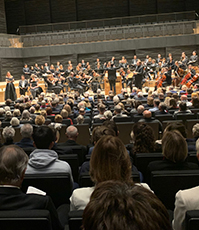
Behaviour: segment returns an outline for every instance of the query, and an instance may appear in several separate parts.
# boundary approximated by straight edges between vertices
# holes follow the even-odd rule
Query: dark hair
[[[92,136],[92,140],[93,144],[97,143],[100,138],[105,135],[110,135],[115,136],[114,130],[110,128],[103,125],[102,126],[98,126],[93,129]]]
[[[157,197],[149,190],[137,185],[132,186],[128,184],[117,181],[108,181],[98,184],[91,196],[90,201],[86,207],[83,214],[83,229],[86,230],[122,230],[120,229],[127,230],[170,230],[171,226],[168,213],[165,207]]]
[[[166,127],[164,132],[169,131],[175,130],[179,131],[184,138],[188,137],[187,136],[186,128],[185,125],[179,122],[171,122],[173,123],[168,123],[168,125]]]
[[[187,107],[186,102],[180,102],[179,107],[180,111],[186,111],[187,109]]]
[[[133,152],[134,154],[139,153],[150,153],[155,151],[155,139],[153,129],[148,125],[144,123],[136,123],[133,127],[132,132],[133,130],[134,137],[134,141]]]
[[[99,183],[108,180],[119,180],[125,182],[133,183],[132,179],[131,178],[131,163],[129,155],[124,145],[121,140],[117,137],[107,135],[105,136],[104,136],[99,140],[95,146],[91,156],[90,163],[90,174],[92,179],[95,183]]]
[[[52,108],[51,107],[47,107],[46,110],[47,115],[51,115],[52,113]]]
[[[118,128],[115,122],[113,121],[107,120],[103,122],[103,126],[107,126],[106,127],[114,130],[115,134],[115,136],[118,136]]]
[[[194,108],[199,108],[199,99],[197,97],[193,97],[192,100],[192,104]]]
[[[160,100],[159,99],[155,99],[154,102],[158,107],[160,103]]]
[[[49,127],[45,126],[41,126],[39,127],[35,127],[33,132],[32,137],[37,148],[40,149],[49,149],[51,143],[54,142],[55,139],[53,130]]]

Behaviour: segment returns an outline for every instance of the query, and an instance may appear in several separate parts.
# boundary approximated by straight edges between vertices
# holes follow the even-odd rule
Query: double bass
[[[161,73],[158,73],[158,76],[156,80],[155,87],[159,88],[160,86],[161,88],[163,83],[166,79],[166,75],[164,74],[165,70],[165,68],[162,68]]]

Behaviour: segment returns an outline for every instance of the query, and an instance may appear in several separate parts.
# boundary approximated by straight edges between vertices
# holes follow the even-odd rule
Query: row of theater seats
[[[68,32],[52,33],[39,34],[33,35],[25,35],[21,36],[24,47],[39,46],[54,45],[58,45],[72,43],[77,43],[99,41],[110,40],[135,38],[146,37],[167,36],[185,34],[193,34],[196,27],[196,21],[189,21],[187,22],[181,22],[165,23],[155,24],[136,26],[125,26],[110,28],[100,29],[72,31]]]

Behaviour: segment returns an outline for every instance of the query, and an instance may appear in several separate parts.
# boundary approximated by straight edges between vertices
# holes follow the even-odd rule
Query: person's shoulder
[[[189,188],[191,189],[179,190],[176,194],[176,198],[179,199],[183,200],[185,204],[186,202],[187,201],[188,201],[190,205],[190,203],[195,203],[197,201],[198,204],[199,202],[199,195],[198,197],[199,190],[199,186],[195,186],[197,187]]]

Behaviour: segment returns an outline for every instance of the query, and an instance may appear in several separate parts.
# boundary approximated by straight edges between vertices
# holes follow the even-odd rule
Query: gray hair
[[[199,152],[199,138],[196,142],[196,150],[198,154]]]
[[[8,111],[10,111],[11,110],[9,106],[5,106],[4,108],[5,112]]]
[[[138,114],[142,114],[145,109],[143,105],[139,105],[137,108],[137,110]]]
[[[192,129],[192,132],[194,137],[198,137],[199,135],[199,123],[198,123],[194,125]]]
[[[77,124],[83,124],[84,122],[84,117],[82,115],[78,115],[77,119],[76,117]]]
[[[24,138],[27,137],[25,138],[30,138],[31,137],[33,132],[33,128],[32,125],[28,124],[25,124],[21,127],[20,132],[22,137]]]
[[[2,108],[0,108],[0,115],[3,115],[5,112],[6,111]]]
[[[72,126],[70,126],[66,129],[66,133],[69,138],[71,138],[76,137],[76,136],[78,133],[78,129],[74,126],[70,125]]]
[[[14,109],[13,114],[13,116],[18,117],[22,114],[21,113],[19,109]]]
[[[113,101],[116,103],[119,103],[120,101],[119,97],[116,95],[113,97]]]
[[[104,115],[106,119],[110,120],[112,117],[112,112],[109,110],[108,110],[104,112]]]
[[[24,150],[19,147],[15,145],[9,145],[0,149],[0,184],[5,184],[16,185],[17,182],[21,180],[23,173],[27,166],[28,161],[28,157],[24,151]]]
[[[14,128],[10,127],[9,128],[8,126],[4,128],[2,132],[3,137],[5,140],[9,139],[13,139],[15,135],[15,131]]]
[[[28,110],[24,110],[22,113],[21,120],[30,120],[30,114]]]
[[[20,123],[19,119],[15,117],[13,117],[10,122],[11,125],[14,126],[18,126]]]

